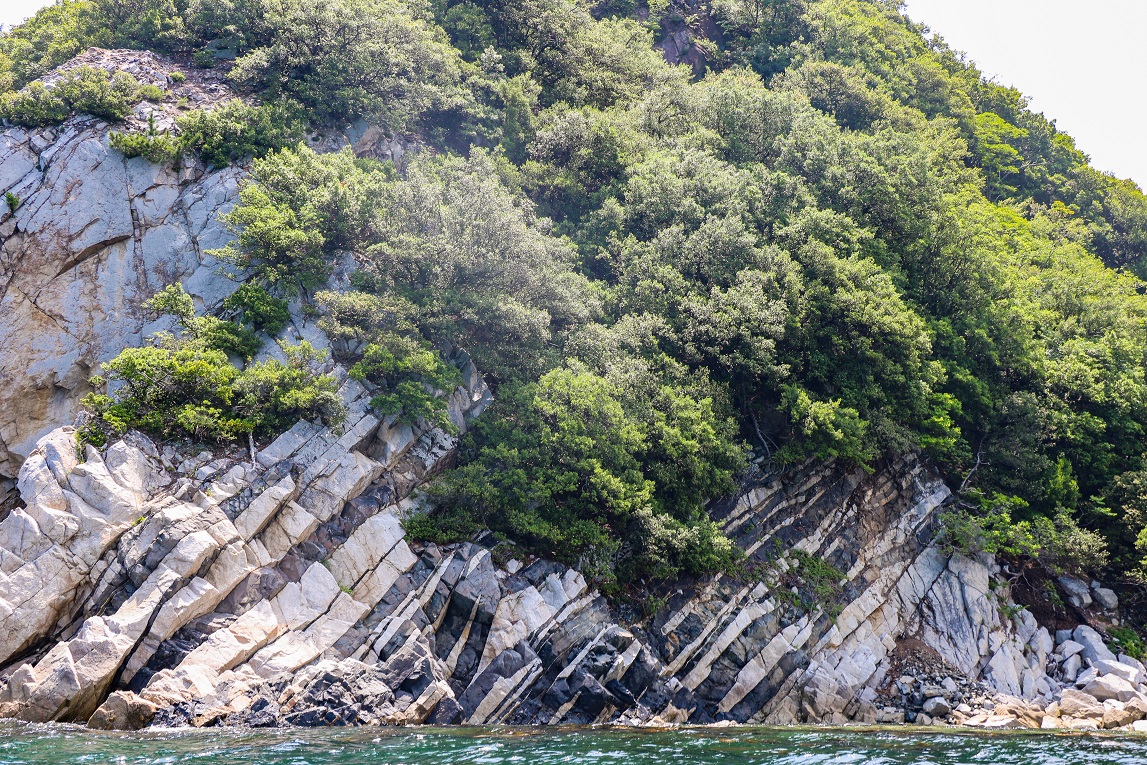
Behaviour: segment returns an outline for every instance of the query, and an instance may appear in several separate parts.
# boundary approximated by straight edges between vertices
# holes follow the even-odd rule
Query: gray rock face
[[[149,318],[141,308],[141,303],[167,284],[181,280],[200,306],[213,306],[235,288],[205,251],[222,245],[229,237],[215,216],[233,204],[242,170],[234,168],[211,172],[192,161],[179,171],[138,158],[129,160],[108,146],[109,125],[81,115],[54,129],[0,128],[0,189],[14,193],[21,203],[15,212],[0,213],[0,317],[6,342],[0,343],[0,479],[13,476],[43,434],[70,421],[98,363],[114,356],[126,344],[138,344]]]
[[[340,434],[302,422],[257,454],[255,463],[201,455],[192,459],[163,454],[137,436],[76,463],[67,429],[49,434],[20,470],[26,506],[6,517],[0,588],[0,629],[5,631],[0,714],[31,720],[93,720],[95,725],[128,727],[154,706],[157,724],[313,725],[317,724],[687,722],[838,722],[887,718],[874,702],[898,636],[916,633],[971,677],[1032,695],[1052,637],[1023,616],[1007,623],[987,604],[989,568],[982,562],[942,556],[930,541],[936,510],[948,490],[918,464],[904,460],[877,474],[815,464],[759,483],[714,510],[732,538],[769,573],[749,583],[718,576],[669,593],[668,606],[651,619],[624,618],[575,571],[538,559],[503,569],[480,543],[440,547],[407,543],[399,520],[418,506],[404,495],[448,461],[457,437],[378,420],[365,405],[370,391],[348,379],[341,390],[351,415]],[[769,562],[779,544],[821,556],[847,574],[837,603],[820,602],[787,575],[787,560]],[[450,403],[450,418],[465,427],[491,400],[479,375],[468,365]],[[945,715],[933,694],[922,719]],[[958,614],[943,610],[960,595]],[[93,511],[107,522],[86,521]]]

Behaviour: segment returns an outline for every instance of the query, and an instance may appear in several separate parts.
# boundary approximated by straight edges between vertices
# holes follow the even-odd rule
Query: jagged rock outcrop
[[[75,116],[56,128],[0,127],[0,194],[10,193],[19,205],[14,211],[0,206],[0,366],[0,508],[11,493],[18,468],[44,434],[72,421],[98,365],[157,329],[141,304],[166,285],[180,281],[201,310],[214,308],[238,286],[207,251],[221,247],[231,236],[217,217],[234,204],[245,167],[210,168],[189,153],[176,166],[126,158],[108,145],[110,131],[143,131],[151,119],[157,130],[176,130],[175,117],[191,108],[211,109],[236,97],[220,71],[188,67],[148,51],[89,49],[43,79],[50,84],[62,71],[79,66],[125,71],[144,84],[161,86],[167,95],[159,103],[141,102],[122,124],[113,125],[86,115]],[[334,151],[350,144],[359,155],[401,162],[417,145],[360,121],[345,130],[309,136],[309,144],[318,151]]]
[[[141,342],[148,319],[140,304],[168,284],[181,280],[200,306],[214,306],[235,288],[205,251],[223,245],[230,236],[216,217],[234,203],[241,168],[210,170],[190,157],[178,168],[125,157],[108,145],[109,124],[82,114],[55,128],[0,128],[0,193],[10,192],[20,204],[0,215],[0,314],[3,318],[0,347],[0,503],[5,493],[4,478],[11,478],[43,434],[71,420],[97,364],[117,354],[124,346]],[[178,66],[148,52],[91,50],[64,66],[89,65],[128,71],[144,83],[165,86],[171,95],[162,106],[142,102],[127,122],[142,123],[154,112],[160,127],[169,127],[179,99],[196,106],[210,106],[233,95],[217,75],[189,69],[179,84],[169,77]]]
[[[874,474],[823,463],[757,481],[714,512],[749,557],[745,575],[679,584],[650,618],[618,608],[588,586],[581,574],[554,562],[510,560],[477,542],[443,547],[406,541],[399,520],[417,507],[409,492],[450,461],[456,435],[379,420],[368,408],[369,393],[349,378],[341,388],[351,414],[339,433],[303,421],[258,453],[182,458],[136,434],[78,462],[69,428],[49,433],[20,469],[20,488],[26,505],[0,521],[0,715],[32,720],[90,720],[93,725],[135,725],[146,716],[161,724],[553,723],[877,720],[879,691],[888,684],[889,653],[903,636],[916,635],[969,677],[1006,692],[1051,700],[1058,684],[1042,672],[1054,643],[1044,628],[1002,616],[990,585],[991,563],[943,555],[932,541],[937,511],[950,492],[939,479],[911,458],[890,463]],[[471,363],[451,398],[450,417],[461,429],[486,407],[490,396]],[[844,573],[830,597],[817,600],[793,567],[795,551],[820,558]]]

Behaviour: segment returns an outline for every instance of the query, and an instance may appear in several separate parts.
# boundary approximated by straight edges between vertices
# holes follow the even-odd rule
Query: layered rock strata
[[[0,521],[0,715],[30,720],[91,721],[97,727],[135,724],[154,715],[168,724],[524,723],[831,722],[878,719],[877,692],[887,682],[888,654],[903,636],[916,635],[969,676],[1005,692],[1052,702],[1059,684],[1043,672],[1055,640],[1026,616],[1005,619],[996,600],[991,564],[942,554],[932,541],[936,514],[949,491],[939,479],[908,458],[873,473],[818,464],[755,482],[714,512],[748,556],[743,575],[677,585],[644,616],[610,604],[578,572],[553,562],[513,560],[504,546],[412,544],[403,535],[400,519],[417,508],[409,493],[451,460],[457,436],[380,420],[368,410],[369,393],[351,379],[341,388],[351,414],[340,433],[303,421],[258,453],[181,459],[136,435],[78,461],[70,428],[46,435],[20,470],[20,488],[25,504]],[[481,378],[468,363],[463,386],[450,396],[450,416],[461,432],[490,400]],[[794,568],[800,555],[840,571],[840,581],[815,589]]]

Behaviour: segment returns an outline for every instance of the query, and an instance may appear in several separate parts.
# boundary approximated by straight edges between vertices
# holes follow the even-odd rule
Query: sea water
[[[183,763],[222,765],[451,765],[469,763],[539,765],[807,765],[813,763],[884,765],[979,763],[987,765],[1147,765],[1147,737],[1080,733],[1024,732],[994,733],[900,729],[800,728],[692,728],[656,731],[608,728],[397,728],[242,730],[229,729],[157,730],[129,734],[96,732],[65,725],[27,725],[0,722],[0,765],[83,763],[87,765],[151,765]]]

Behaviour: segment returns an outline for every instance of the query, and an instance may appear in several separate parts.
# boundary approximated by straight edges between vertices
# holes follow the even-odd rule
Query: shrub
[[[620,586],[644,576],[671,577],[682,571],[699,574],[722,570],[736,558],[736,549],[704,512],[704,502],[732,488],[731,476],[739,467],[739,449],[731,440],[732,432],[706,407],[692,407],[684,390],[646,400],[575,364],[546,373],[537,384],[501,386],[497,402],[473,427],[462,443],[459,468],[447,474],[429,490],[438,503],[432,522],[435,529],[468,529],[478,524],[507,535],[531,551],[573,563],[604,587]],[[676,483],[696,484],[696,492],[686,491]]]
[[[38,80],[26,86],[18,92],[5,94],[0,102],[0,116],[12,123],[32,127],[48,126],[62,122],[70,116],[69,106],[51,90]]]
[[[202,339],[159,334],[153,345],[127,349],[102,366],[108,379],[120,383],[113,395],[90,393],[82,401],[94,420],[80,433],[80,439],[100,446],[111,436],[133,428],[164,437],[183,436],[199,440],[233,441],[248,433],[258,437],[272,437],[300,419],[321,419],[329,425],[339,423],[345,415],[334,379],[316,371],[321,355],[305,342],[297,346],[280,345],[288,361],[269,360],[240,370],[231,364],[223,351],[208,346]],[[92,378],[93,387],[102,386],[104,378]]]
[[[301,419],[320,419],[328,425],[339,424],[347,415],[338,392],[338,383],[334,378],[318,372],[326,354],[303,341],[296,345],[280,342],[279,346],[286,357],[285,363],[274,359],[248,366],[237,378],[233,387],[235,397],[234,409],[252,422],[256,435],[272,435],[283,431]]]
[[[4,197],[9,213],[14,213],[19,208],[21,201],[15,193],[9,191],[4,193]]]
[[[842,582],[847,575],[822,558],[794,548],[790,553],[794,566],[791,573],[810,596],[803,604],[809,608],[818,606],[822,608],[834,618],[840,611],[839,600],[843,591]]]
[[[250,157],[260,158],[271,152],[295,145],[305,137],[305,121],[297,104],[284,99],[252,106],[235,99],[212,110],[197,110],[177,118],[183,144],[190,150],[197,152],[207,162],[219,168]]]
[[[1128,627],[1112,627],[1107,630],[1118,651],[1139,660],[1143,660],[1147,655],[1147,645],[1135,630]]]
[[[356,292],[341,294],[323,291],[315,295],[326,314],[319,324],[331,338],[343,361],[353,362],[348,371],[353,379],[369,382],[382,390],[371,399],[371,406],[383,414],[396,414],[399,421],[413,424],[423,419],[452,433],[456,428],[448,419],[446,397],[461,381],[458,369],[445,361],[418,332],[408,318],[414,311],[414,306],[402,301]]]
[[[342,152],[321,155],[301,144],[296,148],[274,153],[254,162],[250,179],[240,187],[239,204],[221,218],[237,236],[237,240],[210,254],[244,269],[252,269],[254,278],[274,289],[308,292],[322,286],[327,280],[338,251],[360,248],[377,224],[377,214],[386,201],[385,184],[393,175],[393,169],[380,163],[356,158],[349,147]]]
[[[112,132],[109,136],[109,145],[128,158],[143,157],[154,164],[176,161],[182,154],[181,147],[178,141],[166,133],[157,134],[137,133],[124,133]]]
[[[1107,562],[1107,546],[1102,537],[1094,532],[1082,529],[1066,510],[1061,509],[1054,518],[1036,515],[1027,520],[1014,520],[1013,513],[1024,512],[1028,506],[1022,499],[997,493],[989,497],[974,492],[969,495],[976,501],[977,507],[962,506],[951,509],[941,515],[940,545],[949,553],[957,552],[967,555],[973,555],[980,552],[1030,558],[1038,561],[1054,572],[1080,574],[1101,569]]]
[[[286,301],[275,297],[259,286],[249,283],[245,283],[223,302],[223,309],[236,312],[241,321],[252,325],[255,330],[264,332],[272,336],[277,335],[289,321],[288,305]]]
[[[181,71],[176,70],[169,73],[169,79],[174,83],[178,84],[182,83],[186,81],[186,75]]]
[[[0,104],[0,116],[14,123],[27,126],[46,126],[60,123],[75,113],[85,113],[111,121],[120,121],[129,114],[132,106],[148,94],[153,96],[158,89],[141,86],[135,78],[125,72],[110,73],[104,70],[87,66],[78,66],[63,73],[51,87],[37,80],[17,92],[5,94]]]
[[[203,343],[206,347],[248,359],[254,356],[262,346],[262,340],[252,331],[238,324],[211,316],[195,316],[192,299],[184,290],[181,284],[176,283],[167,287],[144,303],[146,308],[176,317],[186,335]]]
[[[149,115],[147,131],[143,133],[124,133],[112,132],[109,136],[109,144],[128,158],[143,157],[154,163],[172,162],[179,159],[183,153],[182,143],[167,132],[159,132],[155,127],[154,115]]]

